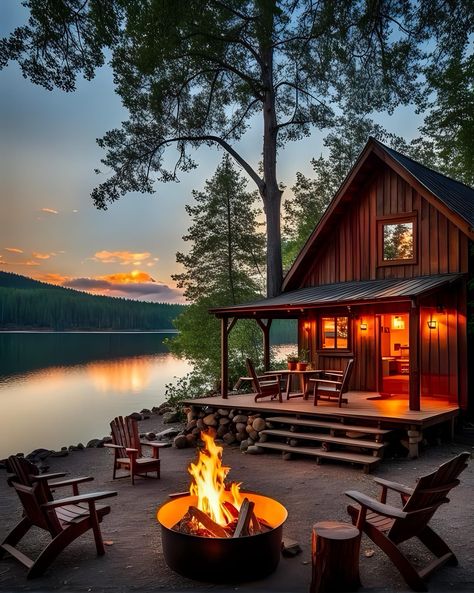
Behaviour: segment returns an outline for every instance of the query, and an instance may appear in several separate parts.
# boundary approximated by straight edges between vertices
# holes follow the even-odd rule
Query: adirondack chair
[[[116,475],[117,469],[124,469],[128,470],[133,486],[135,475],[147,476],[148,472],[156,472],[158,480],[160,477],[160,464],[159,449],[170,445],[157,442],[144,442],[140,441],[137,421],[129,417],[120,417],[115,418],[110,424],[113,443],[107,443],[103,446],[114,449],[114,454],[113,479],[116,479]],[[146,446],[151,447],[152,451],[152,457],[145,457],[141,449]]]
[[[282,398],[280,381],[280,377],[278,374],[272,375],[257,376],[254,366],[251,360],[247,357],[246,362],[247,371],[252,378],[252,384],[255,394],[254,401],[266,397],[270,397],[274,398],[278,396],[279,401],[282,402]]]
[[[15,473],[9,477],[8,482],[15,490],[23,506],[23,517],[0,545],[0,558],[8,553],[28,568],[27,578],[33,578],[41,575],[67,545],[90,529],[93,530],[97,554],[103,555],[105,550],[100,529],[100,522],[110,511],[110,507],[100,504],[96,504],[98,500],[116,496],[116,492],[109,491],[81,494],[54,500],[52,492],[56,488],[70,485],[77,491],[79,481],[89,481],[93,478],[82,478],[53,483],[48,482],[53,477],[63,477],[63,473],[41,475],[28,473],[28,461],[13,457],[9,457],[9,465]],[[32,527],[37,527],[49,533],[53,539],[34,560],[15,547]]]
[[[313,385],[313,389],[314,405],[317,406],[319,400],[324,401],[337,401],[340,408],[343,403],[348,403],[348,400],[342,396],[347,390],[354,363],[354,359],[349,359],[344,371],[338,371],[324,370],[323,376],[309,379],[308,383]]]
[[[470,453],[464,452],[442,465],[435,471],[419,479],[413,488],[378,478],[374,479],[382,488],[380,501],[376,500],[356,491],[346,491],[346,495],[359,503],[360,509],[351,505],[347,506],[353,524],[365,533],[384,551],[400,572],[408,585],[415,591],[427,591],[425,580],[433,571],[445,563],[457,564],[456,556],[444,541],[428,524],[438,507],[449,502],[447,495],[451,489],[459,484],[458,476],[466,468]],[[399,548],[399,544],[416,536],[437,558],[421,570],[417,570]],[[403,509],[386,504],[388,490],[396,492],[400,495]]]

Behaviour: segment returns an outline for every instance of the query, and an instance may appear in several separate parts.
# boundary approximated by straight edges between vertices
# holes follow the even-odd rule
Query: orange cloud
[[[143,252],[141,253],[125,251],[112,251],[105,250],[94,253],[94,259],[103,263],[119,263],[122,265],[138,265],[151,257],[151,252]]]
[[[36,274],[34,279],[44,282],[57,285],[61,285],[65,282],[71,278],[57,273],[44,273],[42,274]]]
[[[4,247],[5,251],[12,253],[16,253],[20,254],[24,253],[22,249],[10,247]]]
[[[29,266],[39,266],[40,264],[39,262],[32,260],[31,260],[24,262],[23,266],[24,265]]]
[[[55,255],[55,253],[48,253],[32,252],[32,255],[34,258],[43,260],[48,259],[53,255]]]
[[[50,214],[57,214],[60,213],[56,210],[49,208],[42,208],[41,211]]]
[[[101,276],[100,275],[99,279],[115,284],[127,284],[149,282],[156,282],[148,273],[142,271],[136,270],[131,271],[133,272],[125,273],[118,273]]]

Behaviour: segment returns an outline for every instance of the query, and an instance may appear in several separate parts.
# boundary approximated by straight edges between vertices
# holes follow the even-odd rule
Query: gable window
[[[321,343],[320,345],[322,350],[348,350],[349,346],[349,336],[348,327],[349,329],[348,317],[334,316],[330,317],[321,317],[321,330],[320,334],[321,338]]]
[[[416,215],[402,218],[397,215],[397,217],[388,217],[378,220],[378,265],[390,265],[399,264],[416,263]]]

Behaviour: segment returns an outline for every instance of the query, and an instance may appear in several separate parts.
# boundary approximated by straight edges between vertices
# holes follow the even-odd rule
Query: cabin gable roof
[[[286,291],[298,288],[298,283],[309,263],[314,260],[322,241],[326,238],[341,215],[347,213],[347,207],[367,181],[373,175],[373,171],[380,167],[380,162],[384,163],[399,175],[421,195],[472,240],[474,236],[474,189],[424,166],[374,139],[370,138],[358,159],[335,195],[318,224],[297,257],[284,279],[282,290]]]

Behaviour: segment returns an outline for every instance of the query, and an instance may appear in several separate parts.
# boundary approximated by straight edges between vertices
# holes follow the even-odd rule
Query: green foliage
[[[194,370],[183,377],[175,377],[175,382],[166,384],[165,387],[165,397],[168,403],[172,406],[181,409],[179,404],[184,400],[194,398],[202,397],[205,392],[211,389],[207,378],[201,373],[198,371]]]
[[[168,343],[173,353],[191,360],[200,376],[204,376],[213,387],[217,388],[220,375],[220,320],[208,313],[210,308],[228,305],[261,298],[262,279],[260,272],[264,265],[264,239],[256,219],[259,213],[254,206],[255,195],[245,191],[246,183],[242,176],[236,171],[228,157],[224,158],[211,180],[207,181],[203,192],[194,192],[196,204],[186,208],[193,222],[184,240],[191,244],[188,254],[178,253],[176,258],[185,268],[184,272],[173,277],[185,292],[185,296],[194,302],[174,321],[179,334]],[[254,322],[242,320],[235,325],[229,336],[229,353],[230,383],[234,382],[245,370],[244,362],[247,355],[256,360],[261,357],[261,332]]]
[[[0,328],[34,328],[59,330],[76,329],[127,330],[145,330],[172,329],[174,320],[186,307],[182,305],[161,303],[148,303],[116,298],[97,296],[32,280],[18,275],[0,272]]]

